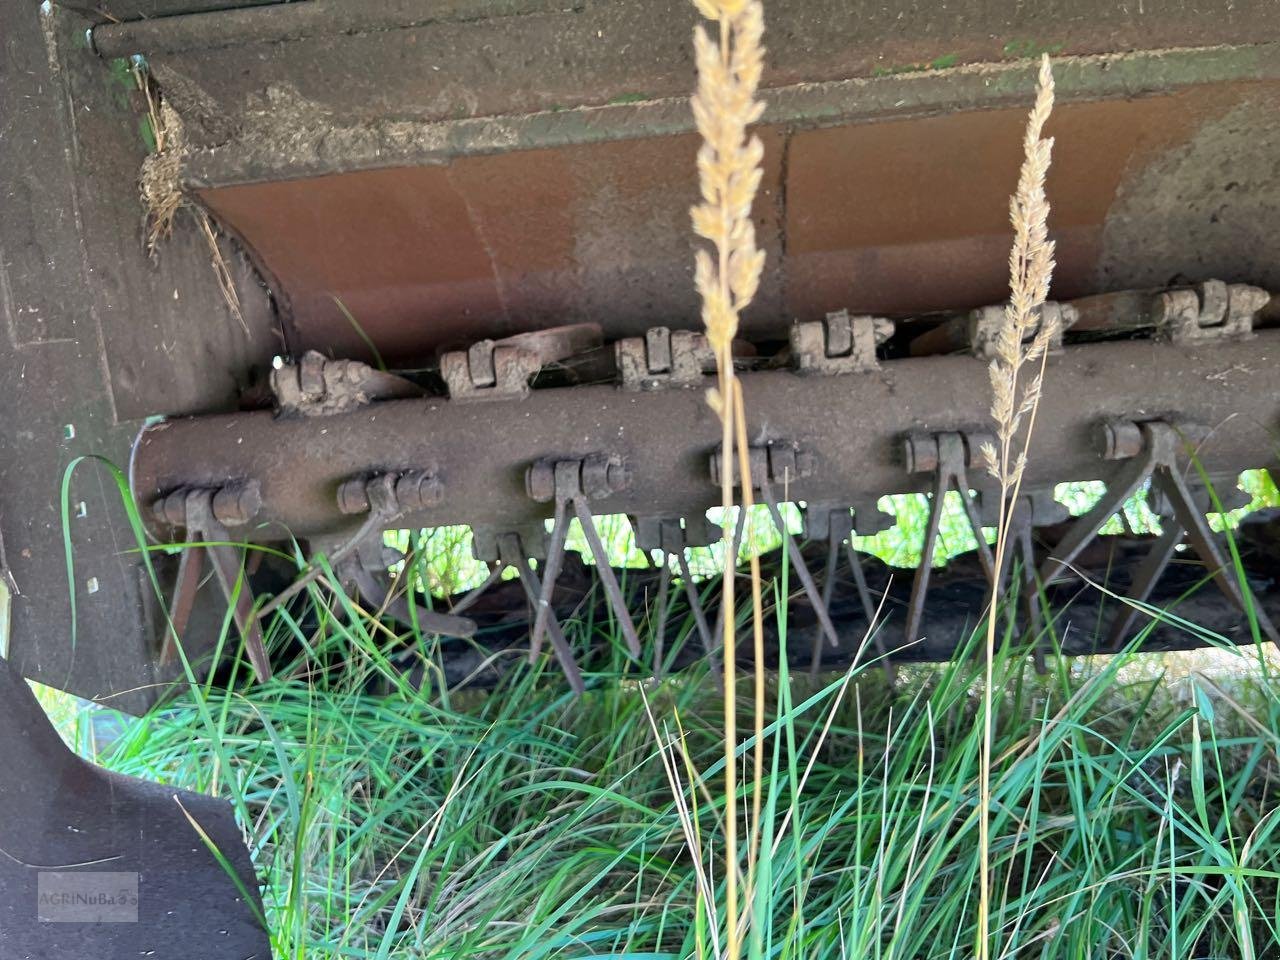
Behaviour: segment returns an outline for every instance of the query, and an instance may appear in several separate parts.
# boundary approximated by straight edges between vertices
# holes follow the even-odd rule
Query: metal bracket
[[[1110,484],[1105,496],[1085,515],[1077,519],[1039,571],[1042,583],[1049,584],[1070,565],[1106,522],[1135,493],[1149,481],[1153,490],[1160,492],[1170,504],[1172,516],[1163,522],[1164,530],[1134,576],[1127,601],[1113,621],[1108,642],[1116,650],[1125,642],[1149,595],[1185,537],[1195,554],[1208,566],[1210,576],[1231,603],[1243,612],[1252,606],[1263,634],[1280,644],[1280,636],[1257,602],[1247,600],[1177,463],[1179,454],[1187,445],[1184,432],[1165,420],[1141,421],[1112,421],[1102,425],[1104,457],[1131,461],[1127,468]]]
[[[989,305],[971,311],[965,319],[968,345],[971,353],[978,358],[989,361],[995,358],[1000,332],[1007,326],[1006,305]],[[1049,354],[1055,354],[1062,350],[1064,332],[1075,324],[1080,316],[1077,308],[1071,304],[1054,301],[1045,301],[1037,310],[1037,321],[1027,336],[1027,340],[1035,339],[1046,322],[1052,322],[1054,327],[1049,340]]]
[[[623,390],[630,391],[699,386],[706,374],[715,370],[715,355],[705,335],[697,332],[680,330],[673,331],[661,326],[648,329],[643,337],[624,338],[615,343],[615,359]]]
[[[684,592],[708,661],[711,675],[718,688],[723,685],[719,663],[715,653],[715,638],[718,634],[712,630],[693,579],[686,552],[687,548],[708,546],[721,538],[720,531],[703,514],[683,519],[677,518],[631,517],[637,547],[643,551],[660,550],[665,558],[659,570],[658,619],[654,628],[654,665],[655,679],[662,675],[666,623],[671,572],[667,557],[676,557]]]
[[[422,390],[406,379],[352,360],[331,360],[316,351],[306,351],[296,363],[282,364],[271,370],[270,382],[280,416],[323,416],[347,412],[374,401],[417,397],[422,395]]]
[[[778,440],[748,447],[747,455],[751,481],[765,504],[788,552],[789,558],[814,609],[822,632],[832,647],[839,647],[839,639],[825,603],[799,548],[782,517],[773,484],[781,483],[785,496],[789,484],[796,479],[811,476],[816,466],[813,456],[791,441]],[[713,451],[709,458],[711,482],[719,486],[723,466],[721,451]],[[732,475],[735,486],[742,486],[736,449],[732,456]]]
[[[977,465],[982,444],[990,439],[983,434],[951,433],[909,435],[903,444],[908,473],[932,472],[934,476],[929,514],[920,561],[912,586],[904,632],[908,644],[917,640],[937,544],[946,492],[955,490],[962,500],[966,518],[975,538],[979,559],[988,581],[994,583],[994,558],[982,532],[983,520],[978,503],[971,494],[966,468]],[[990,507],[990,496],[981,499]]]
[[[393,596],[388,570],[392,564],[404,558],[384,543],[381,530],[372,530],[351,549],[345,549],[346,541],[339,539],[334,542],[321,539],[312,541],[312,550],[339,558],[330,561],[336,575],[343,584],[366,601],[375,612],[384,612],[398,622],[407,625],[417,624],[424,633],[466,638],[476,634],[477,625],[473,620],[432,610],[416,603],[411,604],[406,596]]]
[[[244,573],[244,563],[227,528],[250,523],[262,507],[260,484],[251,480],[226,484],[218,488],[183,488],[158,499],[151,507],[156,518],[171,525],[184,528],[191,545],[182,550],[176,584],[170,607],[169,628],[166,632],[160,655],[161,663],[170,661],[187,627],[201,579],[204,559],[208,556],[219,586],[232,609],[233,617],[242,636],[250,663],[258,680],[262,682],[270,678],[272,672],[257,617],[254,613],[252,592]]]
[[[569,325],[521,334],[499,340],[484,340],[470,346],[467,350],[446,352],[440,358],[440,369],[451,399],[457,401],[505,400],[524,398],[530,391],[530,379],[545,366],[602,347],[602,331],[597,323]]]
[[[636,547],[643,551],[658,550],[666,554],[674,554],[690,547],[705,547],[721,539],[720,529],[709,521],[704,513],[697,516],[686,518],[648,517],[630,517],[635,534]]]
[[[472,553],[477,560],[487,563],[502,562],[500,541],[508,533],[517,534],[526,558],[543,562],[547,556],[548,535],[544,524],[540,521],[521,525],[512,529],[502,530],[489,527],[473,527]]]
[[[871,630],[876,622],[877,607],[867,583],[860,555],[852,543],[855,530],[854,515],[849,508],[810,503],[804,511],[804,530],[806,537],[812,540],[826,540],[829,546],[822,592],[822,603],[830,611],[838,565],[841,543],[845,546],[850,568],[867,623],[867,629]],[[810,673],[815,675],[821,664],[821,634],[814,639],[811,655]],[[875,639],[877,651],[883,658],[887,652],[878,634]],[[884,665],[892,682],[892,665],[885,658]]]
[[[443,486],[431,469],[389,471],[350,479],[341,483],[335,495],[338,511],[347,515],[368,514],[358,530],[327,555],[330,565],[336,569],[344,558],[356,551],[394,523],[405,512],[430,508],[439,505],[443,496]],[[257,618],[261,619],[280,607],[321,575],[322,568],[314,565],[257,611]]]
[[[1191,289],[1181,289],[1164,292],[1155,299],[1152,308],[1152,319],[1160,338],[1178,344],[1194,344],[1207,341],[1230,339],[1247,339],[1253,335],[1253,323],[1258,313],[1272,298],[1266,290],[1245,284],[1230,284],[1217,280],[1208,280]]]
[[[632,655],[639,658],[641,646],[620,586],[608,561],[607,553],[596,529],[588,500],[607,497],[625,489],[630,483],[630,472],[619,456],[596,454],[579,459],[535,461],[526,471],[526,489],[532,499],[541,502],[554,498],[555,513],[531,638],[531,656],[536,656],[540,648],[542,635],[551,619],[550,600],[564,555],[570,509],[577,516],[583,530],[602,584]]]
[[[845,309],[827,314],[824,320],[796,323],[791,327],[790,344],[793,363],[797,373],[828,375],[871,372],[879,368],[875,350],[893,335],[895,326],[892,320],[866,315],[852,315]]]
[[[756,487],[765,482],[781,485],[785,490],[789,484],[812,475],[816,467],[815,457],[795,443],[784,439],[751,446],[748,451],[748,463],[751,477]],[[719,485],[722,467],[722,453],[718,450],[712,452],[709,458],[710,477],[712,484]],[[738,456],[735,450],[732,456],[732,476],[735,487],[741,485]]]
[[[339,511],[346,515],[372,513],[389,522],[403,513],[434,508],[443,500],[443,485],[433,470],[408,470],[403,472],[386,472],[367,477],[359,477],[348,480],[339,485],[336,496]]]
[[[620,456],[609,454],[593,454],[582,458],[559,460],[539,460],[526,469],[525,486],[529,497],[537,502],[544,503],[560,499],[602,499],[624,490],[630,485],[631,475],[629,467]]]

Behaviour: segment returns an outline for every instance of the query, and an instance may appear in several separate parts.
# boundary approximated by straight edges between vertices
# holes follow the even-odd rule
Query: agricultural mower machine
[[[269,613],[295,601],[326,567],[391,624],[439,635],[450,682],[485,682],[501,649],[544,647],[578,689],[588,651],[571,648],[561,620],[590,602],[615,619],[637,662],[649,663],[677,600],[693,627],[671,663],[715,654],[715,610],[694,591],[685,551],[720,536],[705,512],[718,503],[718,423],[704,396],[715,366],[700,329],[688,211],[696,196],[690,32],[696,13],[682,0],[106,0],[97,6],[4,1],[0,94],[0,410],[0,571],[5,671],[137,713],[149,709],[190,662],[205,671],[221,635],[262,679],[273,671]],[[798,579],[791,647],[816,667],[848,664],[874,617],[876,654],[890,660],[948,658],[979,615],[993,563],[986,546],[934,572],[942,493],[957,491],[973,528],[991,524],[999,497],[975,453],[990,429],[987,360],[1008,288],[1008,211],[1039,54],[1053,55],[1058,99],[1048,132],[1057,140],[1047,188],[1058,261],[1047,311],[1059,320],[1013,541],[1030,623],[1042,624],[1074,598],[1056,633],[1069,653],[1118,650],[1140,632],[1152,648],[1203,642],[1135,611],[1166,604],[1229,639],[1276,638],[1280,531],[1264,517],[1247,518],[1232,548],[1205,515],[1235,505],[1240,471],[1276,465],[1280,441],[1280,147],[1280,6],[1270,0],[1038,0],[937,4],[796,0],[768,7],[764,175],[753,216],[767,271],[733,349],[746,400],[756,498],[781,525],[781,503],[803,503],[804,534],[783,537]],[[390,576],[383,531],[467,524],[491,573],[482,590],[430,600]],[[896,573],[851,544],[892,524],[880,498],[919,491],[934,495],[919,569]],[[564,555],[566,521],[625,513],[652,568],[625,572]],[[1162,519],[1160,535],[1099,540],[1101,526],[1139,489]],[[1064,481],[1103,481],[1100,504],[1075,519],[1053,495]],[[303,557],[282,570],[253,545]],[[1129,603],[1083,588],[1095,576]]]

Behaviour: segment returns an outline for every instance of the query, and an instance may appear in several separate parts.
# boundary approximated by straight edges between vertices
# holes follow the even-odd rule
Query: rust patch
[[[787,221],[789,308],[801,317],[845,307],[861,312],[903,314],[981,305],[1003,299],[1007,287],[1008,199],[1018,176],[1025,109],[1003,109],[799,132],[790,145]],[[1241,91],[1233,84],[1140,99],[1061,104],[1056,108],[1047,131],[1057,140],[1047,187],[1052,209],[1049,226],[1058,244],[1054,292],[1068,298],[1092,292],[1105,221],[1123,178],[1174,144],[1187,141],[1201,124],[1238,101]]]
[[[278,283],[292,318],[294,352],[313,348],[332,355],[367,357],[363,341],[331,299],[339,296],[387,360],[410,364],[475,340],[572,322],[599,322],[609,338],[639,335],[649,326],[697,327],[698,309],[692,286],[688,208],[695,198],[695,137],[684,135],[463,158],[448,166],[401,168],[211,189],[202,194],[211,209],[245,238]],[[1001,300],[1007,280],[1007,202],[1017,178],[1025,109],[979,111],[797,131],[765,128],[766,170],[755,218],[771,271],[743,327],[747,333],[783,332],[792,319],[812,319],[837,309],[892,315],[977,306]],[[1245,84],[1215,84],[1163,96],[1059,105],[1050,126],[1057,143],[1048,189],[1053,208],[1051,227],[1059,245],[1054,295],[1069,298],[1094,291],[1105,224],[1120,184],[1240,101]],[[1108,275],[1107,284],[1123,288],[1129,278]]]
[[[386,357],[411,359],[419,345],[446,339],[480,320],[488,330],[503,310],[490,259],[462,196],[455,190],[447,167],[415,167],[221,189],[202,193],[205,203],[244,238],[282,291],[292,322],[295,354],[313,348],[327,354],[369,359],[363,342],[332,298],[339,298]]]

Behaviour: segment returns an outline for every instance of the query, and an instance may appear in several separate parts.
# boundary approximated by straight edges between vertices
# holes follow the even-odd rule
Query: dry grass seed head
[[[1035,102],[1029,116],[1023,140],[1024,156],[1016,190],[1010,202],[1010,220],[1015,234],[1010,253],[1010,298],[1005,311],[1005,322],[996,338],[995,355],[988,370],[993,399],[990,413],[998,428],[999,446],[985,445],[982,452],[989,473],[1008,484],[1016,483],[1026,458],[1014,455],[1011,446],[1027,418],[1034,410],[1041,394],[1042,378],[1038,374],[1022,385],[1018,376],[1025,365],[1041,362],[1057,332],[1057,316],[1043,310],[1054,266],[1054,242],[1049,239],[1047,221],[1050,210],[1044,186],[1051,161],[1053,140],[1043,137],[1043,128],[1051,113],[1054,100],[1054,84],[1048,56],[1041,60]]]
[[[759,0],[697,0],[696,6],[703,15],[720,23],[721,40],[715,40],[703,25],[694,29],[694,43],[698,80],[692,103],[695,124],[704,141],[697,156],[701,202],[690,210],[695,234],[711,243],[714,251],[703,248],[695,254],[695,284],[703,302],[702,319],[710,342],[721,356],[737,332],[739,314],[756,295],[765,257],[757,247],[751,210],[762,176],[763,143],[755,136],[747,137],[746,128],[759,119],[765,106],[755,98],[763,67],[763,8]]]

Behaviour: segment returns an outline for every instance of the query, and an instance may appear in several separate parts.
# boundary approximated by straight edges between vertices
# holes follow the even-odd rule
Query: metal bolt
[[[261,488],[257,480],[229,482],[213,492],[211,511],[214,519],[225,526],[237,526],[251,522],[262,508]],[[186,527],[188,519],[188,498],[202,488],[180,488],[154,500],[151,509],[153,517],[159,522],[176,527]]]
[[[225,485],[214,494],[212,501],[212,510],[215,519],[226,526],[234,526],[246,524],[253,520],[262,508],[262,499],[260,483],[256,480],[248,480]]]
[[[631,482],[631,471],[628,465],[617,455],[593,454],[582,459],[566,460],[539,460],[526,468],[525,485],[527,495],[536,502],[543,503],[552,501],[558,497],[571,498],[581,495],[594,499],[610,496],[628,488]]]
[[[309,398],[318,399],[326,394],[326,387],[324,374],[327,358],[315,351],[306,351],[297,363],[297,376],[299,387],[302,393]]]
[[[918,473],[931,472],[937,469],[940,455],[936,437],[925,434],[911,434],[904,439],[904,454],[907,473]]]
[[[536,502],[543,503],[552,501],[555,496],[555,465],[553,461],[541,460],[530,465],[526,470],[525,481],[527,495]]]
[[[397,474],[379,474],[372,477],[352,478],[339,485],[336,495],[336,500],[339,511],[346,515],[366,513],[374,506],[370,488],[376,483],[386,483],[389,476],[395,478],[391,484],[395,510],[401,512],[428,509],[439,505],[443,497],[443,484],[432,472],[423,470],[412,470]]]
[[[353,515],[367,512],[369,508],[369,501],[365,478],[358,478],[345,481],[338,487],[336,498],[339,511],[345,515]]]
[[[816,460],[813,454],[801,449],[795,444],[788,441],[775,441],[763,446],[753,446],[749,448],[749,462],[748,466],[753,483],[757,484],[766,479],[771,483],[782,484],[811,476],[815,471]],[[710,479],[713,484],[719,485],[723,465],[720,451],[713,451],[709,457]],[[735,451],[730,461],[734,486],[740,485],[739,459]]]
[[[630,482],[630,471],[619,457],[602,454],[594,454],[581,461],[580,481],[582,490],[588,498],[605,498],[626,488]]]
[[[986,465],[982,452],[983,445],[989,445],[995,448],[995,437],[990,434],[978,432],[962,434],[965,445],[965,467],[981,467],[985,469]]]
[[[440,480],[432,474],[425,471],[410,471],[401,475],[396,483],[395,490],[399,510],[408,511],[428,509],[439,505],[443,497],[443,486]]]
[[[632,472],[630,467],[625,461],[620,460],[610,462],[607,475],[611,492],[616,493],[624,491],[630,487],[632,480]]]
[[[184,526],[186,521],[185,509],[186,497],[186,490],[179,490],[157,498],[152,505],[152,515],[159,522],[175,526]]]
[[[1136,422],[1125,420],[1105,421],[1101,426],[1102,455],[1105,460],[1116,460],[1129,459],[1139,455],[1142,451],[1144,446],[1143,432]]]

